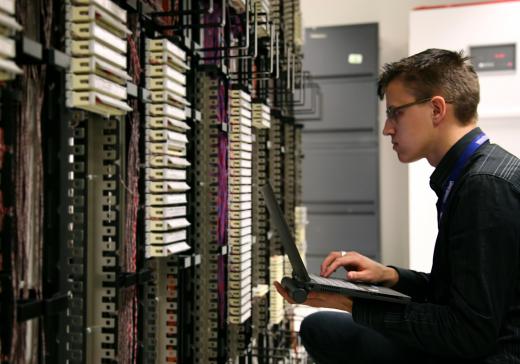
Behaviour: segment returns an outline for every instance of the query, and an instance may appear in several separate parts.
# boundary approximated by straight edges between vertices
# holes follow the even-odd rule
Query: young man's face
[[[430,99],[419,100],[406,88],[401,80],[396,79],[391,81],[386,90],[386,105],[390,115],[386,120],[383,131],[383,134],[391,137],[393,148],[396,152],[400,161],[406,163],[413,162],[428,156],[431,151],[433,139],[432,109]]]

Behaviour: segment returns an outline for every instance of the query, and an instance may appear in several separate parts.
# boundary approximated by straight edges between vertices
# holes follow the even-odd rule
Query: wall
[[[448,4],[454,1],[386,0],[301,0],[304,27],[310,27],[353,24],[379,22],[380,44],[380,65],[399,59],[408,55],[408,34],[409,14],[410,10],[418,6]],[[394,264],[407,267],[409,263],[409,238],[408,223],[409,219],[408,204],[408,166],[399,163],[391,147],[390,141],[380,135],[380,177],[381,231],[382,261],[387,264]],[[380,103],[380,130],[382,130],[384,119],[384,104]],[[469,3],[475,0],[459,1],[458,3]],[[428,180],[420,182],[427,186]]]
[[[464,50],[468,55],[470,46],[517,43],[520,38],[520,29],[517,24],[520,17],[520,1],[508,1],[503,3],[414,11],[410,18],[410,55],[425,48],[443,48],[455,50]],[[490,138],[491,142],[497,143],[517,156],[520,156],[520,145],[517,140],[520,135],[520,110],[518,99],[520,92],[520,71],[501,71],[499,72],[481,72],[479,76],[481,92],[481,101],[478,109],[480,126]],[[425,160],[409,164],[409,209],[415,213],[410,215],[409,231],[410,241],[410,268],[429,272],[437,231],[435,202],[437,199],[435,195],[423,181],[429,178],[434,169]],[[516,59],[520,56],[519,44],[517,44]]]

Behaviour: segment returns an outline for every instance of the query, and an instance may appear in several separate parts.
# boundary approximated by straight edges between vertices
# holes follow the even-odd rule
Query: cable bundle
[[[138,100],[131,100],[130,104],[133,110],[128,118],[130,134],[127,157],[126,200],[126,215],[123,245],[121,251],[121,269],[125,272],[136,272],[137,248],[137,221],[139,205],[139,192],[138,188],[140,159],[139,154],[139,144],[140,136]],[[120,304],[118,342],[118,355],[121,363],[136,363],[137,357],[137,325],[138,315],[136,286],[122,288],[120,294]],[[140,36],[139,32],[133,34],[133,37],[129,35],[127,40],[130,47],[130,54],[132,79],[136,86],[140,84],[142,70],[137,46]],[[134,27],[138,29],[139,23]]]

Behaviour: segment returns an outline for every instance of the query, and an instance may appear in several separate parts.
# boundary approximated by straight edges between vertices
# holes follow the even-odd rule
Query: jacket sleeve
[[[520,246],[520,195],[507,183],[487,174],[468,177],[466,187],[460,190],[450,209],[450,223],[447,227],[448,261],[446,261],[449,277],[447,284],[448,297],[442,304],[413,302],[405,305],[390,305],[380,302],[354,299],[353,318],[357,322],[377,330],[389,338],[437,356],[464,358],[474,358],[484,356],[495,350],[501,324],[518,288],[518,281],[519,270],[518,266]]]
[[[394,266],[389,266],[397,271],[399,278],[398,283],[391,288],[412,297],[413,301],[418,302],[425,302],[427,295],[427,291],[430,278],[430,274],[419,272],[412,270],[407,269]]]

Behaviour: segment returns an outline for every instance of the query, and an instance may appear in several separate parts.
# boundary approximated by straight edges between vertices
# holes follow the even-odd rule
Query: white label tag
[[[362,54],[354,53],[350,53],[348,57],[348,63],[351,64],[362,64],[363,62],[363,56]]]

